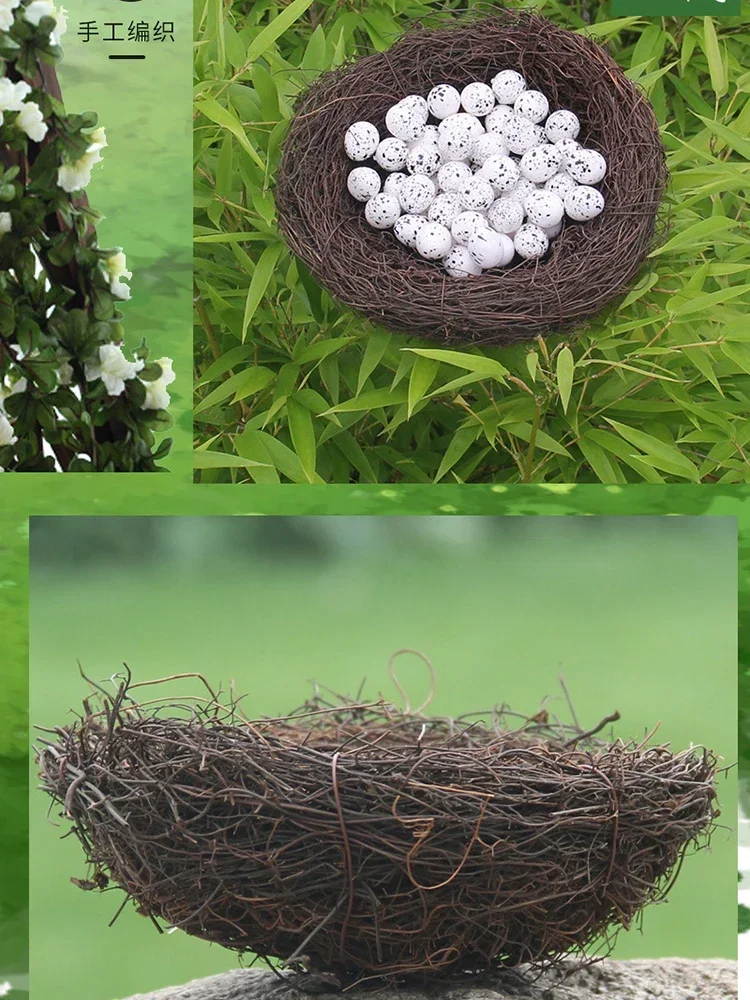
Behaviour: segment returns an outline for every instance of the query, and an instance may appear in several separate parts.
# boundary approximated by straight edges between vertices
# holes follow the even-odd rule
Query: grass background
[[[63,38],[64,58],[58,72],[66,108],[71,112],[96,111],[107,135],[108,145],[87,189],[91,204],[106,217],[97,228],[100,246],[123,246],[131,272],[132,300],[121,304],[127,348],[134,349],[145,336],[153,359],[172,356],[177,377],[170,389],[174,401],[170,410],[177,424],[169,433],[175,440],[174,449],[163,465],[183,476],[189,471],[192,427],[190,377],[191,256],[190,251],[190,179],[189,70],[190,28],[179,0],[162,0],[158,8],[136,8],[99,1],[70,0],[68,13],[69,29]],[[175,21],[175,42],[109,43],[102,40],[110,31],[104,23],[140,21]],[[80,21],[96,21],[100,33],[87,42],[77,33]],[[107,59],[110,53],[146,53],[145,61],[119,61]]]
[[[750,482],[748,407],[750,403],[750,342],[745,315],[750,288],[743,188],[747,180],[750,75],[742,63],[750,38],[746,13],[737,18],[615,18],[600,0],[511,0],[509,6],[534,8],[554,21],[602,40],[626,72],[649,96],[659,119],[672,177],[663,217],[670,228],[631,293],[571,338],[550,337],[515,347],[454,352],[451,362],[416,356],[405,348],[437,346],[385,332],[337,305],[285,248],[276,229],[273,183],[280,149],[296,97],[319,73],[366,53],[385,49],[414,21],[457,17],[459,10],[487,9],[480,1],[460,5],[457,0],[294,0],[290,3],[196,0],[195,112],[196,382],[195,434],[197,477],[202,482],[507,483]],[[503,364],[511,376],[487,378],[485,355]]]
[[[534,711],[545,694],[558,695],[557,676],[563,669],[582,720],[595,721],[615,707],[623,713],[620,735],[639,735],[661,719],[660,738],[681,746],[705,741],[732,762],[737,756],[730,720],[736,712],[736,525],[732,518],[185,518],[35,518],[32,528],[31,627],[31,714],[35,724],[62,724],[86,693],[75,660],[97,679],[108,678],[126,660],[140,680],[198,668],[215,684],[234,678],[252,714],[283,713],[305,698],[310,678],[349,692],[366,676],[366,692],[393,695],[384,665],[393,649],[413,645],[432,656],[439,678],[433,709],[438,713],[461,713],[505,699],[521,711]],[[36,1000],[108,1000],[236,966],[235,956],[178,933],[163,937],[128,907],[111,930],[106,926],[120,903],[116,894],[87,895],[70,884],[69,877],[86,874],[76,842],[47,823],[45,798],[32,792],[32,981]],[[736,838],[731,830],[720,830],[710,850],[689,859],[668,904],[646,911],[642,930],[619,936],[618,956],[735,955]],[[399,669],[414,703],[423,697],[426,681],[418,663],[405,660]],[[720,781],[725,823],[735,825],[735,772]]]

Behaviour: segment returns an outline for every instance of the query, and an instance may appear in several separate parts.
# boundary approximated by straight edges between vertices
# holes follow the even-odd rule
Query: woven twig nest
[[[179,705],[138,706],[123,687],[97,710],[89,706],[74,725],[58,729],[38,749],[43,788],[65,809],[93,869],[83,888],[121,887],[146,915],[223,946],[336,974],[342,983],[362,977],[463,972],[559,960],[630,925],[645,904],[663,898],[688,847],[705,844],[715,816],[715,756],[700,748],[673,754],[666,746],[604,741],[550,719],[545,711],[527,720],[504,711],[489,712],[489,722],[423,717],[381,701],[373,704],[315,699],[289,717],[250,722],[214,701],[185,710]]]
[[[575,327],[616,299],[636,275],[653,243],[657,215],[666,182],[665,158],[656,118],[646,99],[599,43],[531,14],[507,12],[460,26],[411,32],[386,51],[321,76],[301,97],[284,146],[276,193],[280,226],[291,248],[336,298],[366,316],[395,330],[448,342],[500,344]],[[610,169],[602,187],[607,207],[595,221],[582,225],[569,222],[544,259],[469,279],[449,279],[439,263],[422,260],[395,240],[392,233],[373,230],[365,221],[362,206],[349,196],[345,180],[352,165],[343,151],[343,135],[351,122],[369,120],[385,135],[385,113],[393,103],[410,94],[423,94],[442,81],[460,88],[472,80],[487,81],[502,67],[519,70],[531,86],[547,95],[553,107],[573,110],[582,121],[581,142],[604,153]]]

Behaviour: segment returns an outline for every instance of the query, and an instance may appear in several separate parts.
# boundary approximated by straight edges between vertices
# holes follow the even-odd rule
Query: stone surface
[[[374,992],[361,988],[339,994],[314,990],[318,1000],[467,1000],[626,1000],[737,1000],[737,962],[725,960],[699,960],[664,959],[621,962],[606,960],[575,972],[569,965],[564,972],[555,971],[527,981],[517,973],[496,974],[470,981],[453,981],[429,984],[423,989],[408,987],[403,989],[381,988]],[[313,990],[298,991],[283,983],[271,972],[252,970],[233,970],[228,973],[132,997],[127,1000],[298,1000],[303,1000]]]

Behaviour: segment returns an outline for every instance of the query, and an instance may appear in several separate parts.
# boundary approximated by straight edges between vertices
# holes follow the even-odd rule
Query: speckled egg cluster
[[[529,87],[522,74],[507,68],[492,76],[489,83],[471,81],[461,90],[446,83],[437,83],[426,96],[410,95],[391,107],[385,117],[385,136],[369,121],[354,122],[343,137],[346,155],[358,164],[350,172],[346,183],[351,197],[364,204],[365,219],[374,229],[392,229],[395,238],[427,260],[440,261],[450,277],[477,276],[488,270],[543,257],[568,222],[585,223],[599,216],[606,202],[598,186],[607,174],[607,162],[602,154],[579,143],[581,123],[572,110],[552,109],[546,95]]]

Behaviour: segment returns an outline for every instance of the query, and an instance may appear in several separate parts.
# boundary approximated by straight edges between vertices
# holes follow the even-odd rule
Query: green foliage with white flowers
[[[750,39],[745,18],[611,18],[609,2],[545,0],[525,4],[562,25],[597,37],[650,97],[662,129],[671,176],[659,241],[631,293],[571,337],[549,337],[509,348],[436,350],[427,342],[391,334],[340,307],[288,251],[277,230],[273,191],[279,152],[298,95],[319,73],[366,53],[386,49],[414,20],[457,17],[466,4],[425,0],[294,0],[289,3],[197,0],[195,73],[196,207],[196,465],[201,482],[319,482],[750,483],[750,353],[748,244],[743,196],[749,173],[750,74],[742,68]]]

